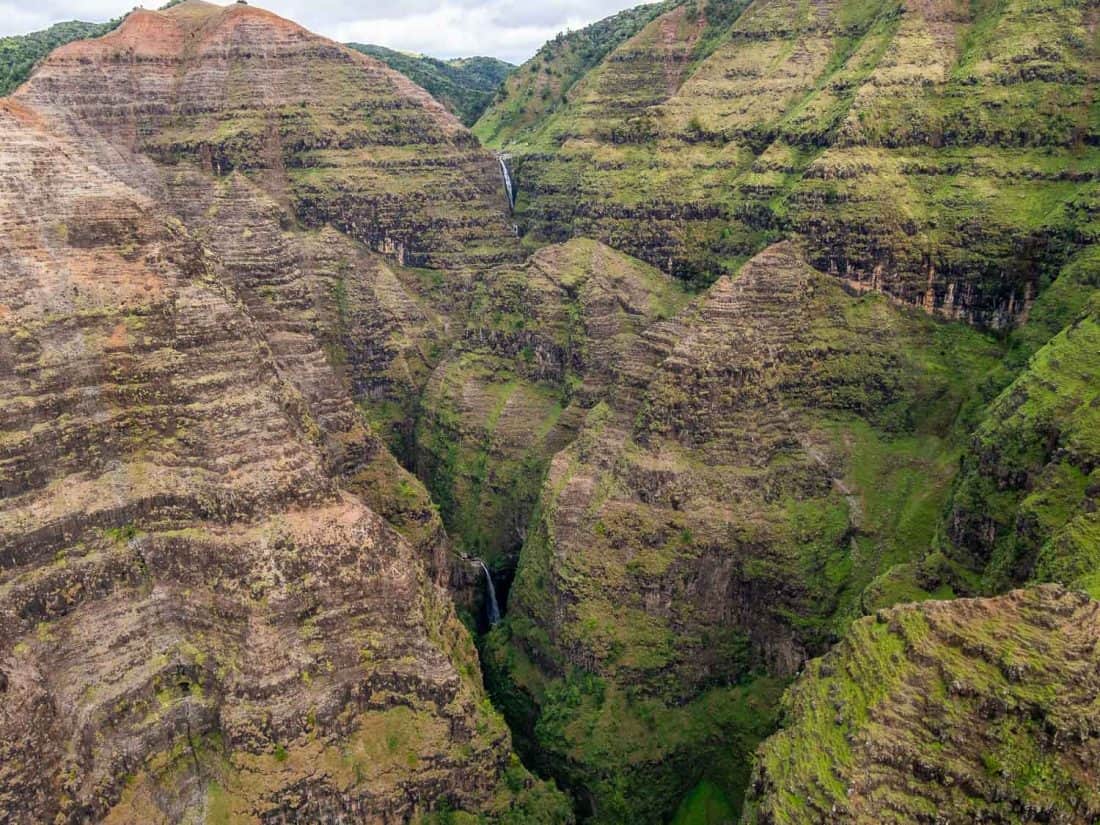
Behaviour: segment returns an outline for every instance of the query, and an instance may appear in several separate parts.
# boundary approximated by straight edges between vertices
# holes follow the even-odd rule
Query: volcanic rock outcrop
[[[568,819],[559,795],[531,779],[511,754],[507,730],[483,697],[474,649],[446,591],[446,538],[422,487],[399,467],[353,403],[354,395],[383,395],[429,369],[405,332],[431,330],[434,321],[401,286],[398,264],[509,260],[516,254],[494,160],[433,100],[392,71],[261,10],[239,5],[224,9],[192,0],[164,12],[135,11],[115,33],[58,50],[11,100],[0,102],[0,237],[0,381],[3,385],[0,523],[0,808],[6,821],[340,821],[400,822],[449,805],[502,817]]]
[[[897,825],[948,821],[1086,823],[1100,819],[1097,767],[1100,762],[1100,672],[1096,667],[1100,630],[1100,603],[1081,594],[1049,586],[996,598],[910,605],[884,610],[855,624],[847,638],[825,657],[814,662],[786,699],[787,727],[762,747],[743,824],[804,825],[833,822]]]
[[[835,642],[857,616],[902,601],[996,592],[1033,581],[1057,581],[1095,591],[1094,307],[1097,181],[1095,4],[815,3],[708,1],[668,6],[547,106],[526,102],[541,88],[554,88],[556,64],[542,55],[519,70],[474,131],[512,156],[519,228],[529,242],[591,236],[707,289],[687,310],[648,325],[616,363],[614,379],[572,444],[553,459],[524,544],[505,624],[490,635],[484,656],[491,688],[518,733],[521,749],[575,790],[598,822],[666,819],[691,782],[703,780],[683,803],[725,791],[731,810],[781,681]],[[923,322],[921,312],[970,325]]]
[[[935,313],[1002,328],[1024,317],[1033,299],[1081,242],[1083,196],[1096,193],[1096,86],[1100,65],[1095,36],[1096,4],[1071,2],[974,4],[848,0],[803,4],[786,0],[711,0],[678,4],[626,41],[568,91],[566,102],[517,129],[497,134],[496,125],[528,93],[521,87],[486,113],[474,131],[512,153],[519,192],[516,215],[522,229],[540,239],[593,236],[691,281],[707,284],[783,236],[804,241],[810,262],[861,290],[877,290]],[[540,75],[537,61],[519,69],[511,83]]]
[[[441,104],[403,76],[371,58],[314,35],[266,11],[240,4],[225,7],[189,0],[164,12],[134,11],[119,30],[95,40],[77,41],[55,51],[14,97],[63,122],[88,142],[103,166],[144,192],[158,185],[170,187],[176,175],[200,170],[213,180],[241,172],[267,192],[305,229],[331,225],[376,251],[394,255],[399,263],[434,266],[515,257],[516,250],[492,158]],[[142,153],[149,161],[136,167],[132,154]]]

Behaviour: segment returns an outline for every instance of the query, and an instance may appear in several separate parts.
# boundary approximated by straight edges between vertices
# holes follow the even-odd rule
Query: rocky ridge
[[[1007,327],[1022,319],[1039,291],[1084,242],[1089,199],[1095,199],[1095,89],[1098,72],[1093,4],[1016,2],[960,8],[956,3],[834,2],[805,5],[777,0],[747,4],[714,0],[678,4],[621,45],[570,90],[566,104],[517,131],[492,138],[493,108],[474,129],[514,156],[519,226],[535,238],[556,241],[575,235],[598,238],[690,281],[707,284],[783,236],[800,238],[813,265],[842,279],[854,290],[875,290],[935,313],[992,327]]]
[[[978,383],[1000,354],[995,343],[963,328],[945,327],[895,307],[881,296],[851,297],[832,278],[809,267],[792,244],[780,244],[752,259],[736,278],[723,278],[679,313],[650,325],[616,361],[616,384],[590,413],[574,442],[553,458],[521,556],[505,626],[492,634],[485,654],[493,688],[516,727],[527,721],[527,734],[593,796],[596,821],[660,820],[700,776],[684,764],[706,765],[703,776],[736,795],[781,680],[794,676],[808,656],[820,654],[851,620],[876,604],[945,593],[935,571],[921,565],[951,487],[959,447],[956,421],[976,400]],[[655,716],[679,732],[672,740],[616,745],[612,725],[652,726]],[[740,743],[713,754],[715,729],[700,720],[707,713],[727,719],[718,741]],[[581,678],[583,700],[572,704],[554,694]]]
[[[2,336],[4,396],[2,688],[0,798],[11,821],[179,821],[204,810],[217,821],[341,821],[349,815],[404,822],[446,805],[504,817],[569,818],[554,792],[531,779],[511,754],[508,733],[482,694],[475,652],[443,586],[450,576],[446,537],[422,487],[396,463],[353,402],[415,377],[422,354],[404,340],[406,329],[435,329],[393,270],[411,259],[453,266],[485,238],[481,254],[492,260],[513,255],[497,174],[479,190],[477,169],[498,170],[441,107],[397,74],[257,8],[212,6],[192,0],[164,12],[134,12],[114,34],[61,48],[2,106],[4,265]],[[326,108],[304,82],[311,70],[340,83]],[[302,153],[324,152],[333,189],[315,185]],[[406,131],[424,143],[402,160],[377,160]],[[406,182],[363,194],[379,174]],[[374,329],[366,351],[350,322]],[[436,164],[424,166],[424,146],[437,146]],[[394,235],[415,223],[415,242]],[[290,122],[313,124],[293,136]]]
[[[763,746],[742,823],[927,823],[943,821],[945,815],[961,821],[1084,823],[1100,817],[1096,770],[1100,759],[1097,702],[1096,644],[1100,636],[1100,607],[1096,601],[1054,585],[995,598],[900,606],[860,620],[842,643],[812,666],[785,699],[787,726]]]
[[[576,240],[537,251],[520,269],[504,268],[483,273],[470,286],[464,309],[465,327],[423,388],[416,437],[416,465],[454,537],[465,551],[513,569],[550,459],[573,440],[587,412],[611,390],[617,362],[628,352],[635,337],[657,319],[674,313],[688,298],[673,280],[641,262],[592,241]]]

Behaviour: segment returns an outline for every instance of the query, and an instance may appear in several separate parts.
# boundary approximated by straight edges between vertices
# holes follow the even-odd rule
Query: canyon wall
[[[451,567],[448,539],[423,487],[396,462],[355,401],[406,394],[430,372],[426,350],[439,322],[402,283],[404,262],[447,266],[516,258],[495,162],[443,108],[398,74],[266,12],[241,5],[223,8],[191,0],[164,12],[135,11],[113,34],[60,48],[0,110],[4,282],[0,302],[0,380],[4,382],[0,669],[0,805],[8,821],[346,821],[403,822],[443,808],[475,810],[502,821],[566,821],[572,817],[560,794],[527,774],[511,752],[509,733],[483,693],[475,650],[446,589]]]

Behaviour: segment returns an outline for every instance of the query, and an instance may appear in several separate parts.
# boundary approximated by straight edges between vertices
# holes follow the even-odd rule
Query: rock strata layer
[[[788,0],[711,0],[678,4],[642,28],[543,110],[527,102],[553,81],[557,65],[539,55],[510,78],[507,95],[484,114],[474,131],[512,156],[519,194],[516,215],[522,230],[541,240],[595,237],[695,283],[708,284],[781,237],[799,238],[816,268],[834,274],[855,291],[876,290],[930,312],[995,328],[1014,326],[1073,251],[1089,241],[1083,232],[1097,189],[1097,80],[1100,74],[1094,3],[1019,1],[962,7],[953,0],[914,2],[847,0],[802,4]]]
[[[162,821],[403,822],[448,806],[503,817],[569,819],[559,795],[532,779],[512,756],[508,731],[484,698],[473,645],[443,586],[449,575],[446,535],[421,485],[400,468],[355,403],[363,398],[402,397],[427,374],[437,318],[406,288],[404,262],[449,268],[516,258],[495,158],[424,92],[387,68],[259,9],[188,1],[163,12],[134,11],[113,34],[59,48],[0,110],[0,266],[6,274],[0,290],[0,675],[0,812],[11,822]]]
[[[1097,703],[1100,676],[1095,666],[1100,634],[1100,603],[1053,585],[996,598],[901,606],[861,620],[832,652],[811,664],[806,675],[786,698],[786,727],[762,748],[742,823],[864,823],[878,825],[944,821],[945,816],[962,821],[1089,823],[1100,817],[1097,771],[1100,755]]]

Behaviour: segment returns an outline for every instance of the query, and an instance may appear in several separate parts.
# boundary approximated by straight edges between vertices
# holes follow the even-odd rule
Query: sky
[[[254,0],[256,4],[291,19],[316,32],[342,42],[371,43],[443,58],[479,55],[489,55],[520,64],[560,31],[579,28],[644,0],[402,0]],[[0,35],[25,34],[64,20],[105,21],[130,10],[125,0],[0,0]],[[146,8],[155,8],[163,2],[145,2]]]

